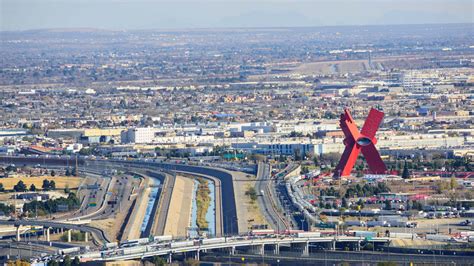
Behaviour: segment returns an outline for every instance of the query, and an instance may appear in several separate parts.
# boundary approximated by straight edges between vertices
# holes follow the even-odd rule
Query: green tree
[[[362,210],[364,207],[364,203],[362,199],[359,199],[357,203],[358,207],[359,205]]]
[[[0,183],[0,192],[4,192],[5,190],[3,183]]]
[[[67,168],[65,174],[66,176],[70,176],[71,174],[70,170],[71,169]]]
[[[51,170],[50,174],[53,178],[56,174],[57,173],[53,170]]]
[[[80,265],[80,261],[79,257],[75,256],[71,264],[73,266],[78,266]]]
[[[55,190],[56,188],[55,182],[56,181],[52,180],[50,182],[50,188],[51,190]]]
[[[404,170],[403,168],[402,177],[404,179],[409,179],[410,177],[410,175],[407,162],[405,160]]]
[[[13,189],[17,192],[23,192],[27,191],[27,188],[23,181],[20,180],[14,187]]]
[[[15,166],[11,165],[8,166],[4,169],[8,172],[16,172],[17,170],[17,168]]]
[[[46,191],[50,190],[50,181],[46,179],[43,180],[42,188],[45,192]]]
[[[306,174],[309,173],[309,168],[307,166],[303,166],[301,169],[300,173],[302,174]]]
[[[63,260],[61,264],[61,266],[71,266],[72,262],[72,261],[69,255],[66,255]]]
[[[256,191],[254,187],[249,187],[245,193],[245,195],[249,196],[253,202],[254,201],[258,199],[257,198],[258,196]]]
[[[34,192],[35,191],[37,190],[35,185],[33,184],[32,183],[29,189],[29,190]]]
[[[347,209],[348,207],[347,199],[344,197],[342,199],[342,207]]]
[[[452,176],[450,180],[450,189],[453,191],[456,189],[458,184],[456,179],[455,176]]]
[[[161,266],[165,265],[166,261],[164,259],[159,256],[154,256],[153,259],[153,261],[152,261],[155,266]]]
[[[59,264],[56,260],[52,259],[48,261],[47,266],[59,266]]]
[[[15,211],[15,207],[12,205],[8,205],[1,203],[0,204],[0,211],[1,211],[6,214],[9,214],[14,212]]]

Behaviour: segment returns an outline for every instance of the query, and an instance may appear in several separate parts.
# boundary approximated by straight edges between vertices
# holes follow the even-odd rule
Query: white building
[[[79,152],[83,147],[83,144],[79,143],[71,143],[73,144],[69,144],[66,148],[66,151],[70,152],[75,153]]]
[[[121,132],[121,143],[153,143],[155,139],[155,135],[158,129],[154,128],[148,127],[146,128],[131,128],[127,130]]]
[[[314,155],[315,149],[314,144],[309,143],[303,144],[305,143],[295,143],[285,142],[276,144],[272,143],[259,143],[253,142],[255,143],[232,143],[232,148],[254,153],[278,155],[292,155],[299,154],[300,156],[309,155]]]

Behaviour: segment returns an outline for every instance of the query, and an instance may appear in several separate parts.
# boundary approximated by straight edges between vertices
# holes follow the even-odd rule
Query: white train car
[[[174,242],[170,244],[171,249],[172,248],[176,248],[185,247],[194,246],[194,241],[190,240],[192,241],[184,241]]]
[[[301,233],[297,233],[297,237],[300,238],[312,238],[321,237],[321,232],[299,232]]]
[[[215,238],[203,239],[201,240],[201,244],[205,245],[208,244],[217,244],[224,243],[226,242],[226,238],[224,237],[220,238]]]
[[[172,235],[164,235],[160,236],[154,236],[153,239],[154,242],[158,242],[171,241],[172,239]]]

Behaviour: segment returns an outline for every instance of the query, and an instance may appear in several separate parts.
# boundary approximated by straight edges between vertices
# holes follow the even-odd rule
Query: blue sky
[[[134,1],[116,0],[0,0],[0,30],[19,30],[53,28],[76,28],[127,29],[209,28],[220,27],[274,27],[352,25],[420,24],[431,23],[474,23],[474,0],[311,0],[188,0],[138,0]]]

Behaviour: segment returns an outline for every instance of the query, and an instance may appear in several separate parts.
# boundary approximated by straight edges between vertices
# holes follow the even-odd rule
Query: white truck
[[[160,236],[154,236],[153,239],[154,242],[158,242],[171,241],[172,239],[172,235],[164,235]]]
[[[194,241],[190,240],[191,241],[184,241],[174,242],[170,244],[170,247],[173,248],[187,247],[192,246],[194,245]]]
[[[321,233],[319,232],[299,232],[298,234],[297,232],[297,237],[300,238],[312,238],[321,237]]]
[[[206,244],[215,244],[224,243],[226,242],[226,238],[224,237],[220,237],[222,238],[215,238],[203,239],[201,240],[201,244],[205,245]]]

